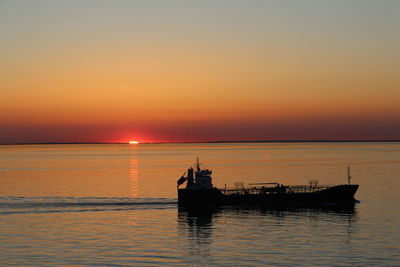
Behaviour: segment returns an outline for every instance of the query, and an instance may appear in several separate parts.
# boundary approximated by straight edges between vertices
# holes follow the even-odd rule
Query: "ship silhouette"
[[[359,185],[350,183],[351,178],[350,171],[350,167],[348,167],[348,184],[334,185],[319,185],[318,180],[311,180],[308,185],[284,185],[276,182],[264,183],[252,183],[245,185],[242,183],[235,183],[235,186],[230,188],[218,188],[213,186],[211,177],[212,171],[208,169],[201,169],[198,157],[195,168],[190,167],[184,175],[178,179],[177,183],[178,199],[178,205],[181,206],[201,208],[206,207],[234,205],[259,206],[275,208],[290,207],[336,207],[352,205],[356,202],[354,196],[358,189]],[[183,183],[187,183],[185,188],[179,188]]]

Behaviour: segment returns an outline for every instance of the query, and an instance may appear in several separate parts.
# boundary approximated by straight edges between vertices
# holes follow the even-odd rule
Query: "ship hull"
[[[208,189],[200,189],[196,190],[182,189],[178,189],[178,203],[180,206],[195,207],[207,207],[229,205],[254,205],[268,207],[327,207],[344,206],[354,204],[355,201],[354,196],[358,188],[358,185],[337,185],[329,188],[314,192],[304,193],[286,193],[264,194],[237,194],[233,193],[229,194],[223,194],[218,188]]]

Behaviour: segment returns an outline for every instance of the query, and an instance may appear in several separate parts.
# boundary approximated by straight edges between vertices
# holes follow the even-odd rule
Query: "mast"
[[[198,172],[200,172],[200,168],[199,157],[197,157],[196,167]]]
[[[347,170],[348,178],[348,184],[350,184],[351,176],[351,170],[349,165]]]

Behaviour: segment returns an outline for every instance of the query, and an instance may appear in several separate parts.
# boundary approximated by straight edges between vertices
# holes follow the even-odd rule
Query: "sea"
[[[118,144],[0,145],[0,266],[400,266],[400,142],[339,142],[311,143],[240,143]],[[361,185],[355,196],[358,201],[353,209],[273,209],[226,207],[202,211],[190,211],[177,208],[177,181],[189,166],[194,166],[197,156],[204,167],[212,170],[213,184],[218,187],[237,183],[276,182],[286,185],[308,184],[310,180],[318,180],[321,185],[347,184],[347,167],[351,166],[351,183]]]

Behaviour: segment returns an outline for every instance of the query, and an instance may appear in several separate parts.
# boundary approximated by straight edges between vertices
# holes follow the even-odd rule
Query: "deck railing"
[[[219,189],[222,193],[226,195],[235,194],[282,194],[303,193],[311,193],[324,190],[333,186],[329,185],[304,185],[286,186],[280,185],[274,187],[254,186],[232,187]]]

